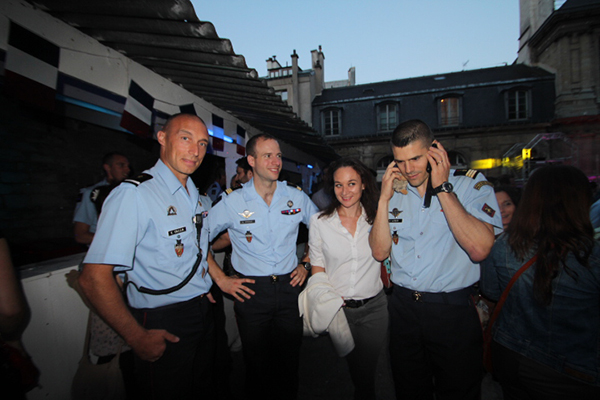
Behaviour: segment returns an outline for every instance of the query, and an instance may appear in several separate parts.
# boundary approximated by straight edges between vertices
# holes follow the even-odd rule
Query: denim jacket
[[[568,267],[578,275],[576,280],[561,270],[552,283],[553,296],[550,306],[542,306],[533,298],[533,280],[535,269],[535,263],[530,267],[517,279],[508,296],[493,329],[493,337],[496,342],[524,356],[546,365],[578,380],[600,387],[600,246],[596,242],[589,260],[590,269],[581,266],[572,255],[567,256]],[[490,299],[497,301],[510,280],[520,267],[535,254],[532,250],[524,261],[517,260],[507,242],[507,235],[503,234],[497,240],[489,257],[481,263],[481,289],[484,295]]]

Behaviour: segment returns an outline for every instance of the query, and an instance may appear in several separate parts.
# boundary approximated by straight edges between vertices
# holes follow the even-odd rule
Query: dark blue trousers
[[[246,391],[249,399],[281,399],[292,400],[297,398],[298,382],[299,352],[302,340],[303,326],[298,307],[298,296],[301,289],[290,285],[290,275],[278,276],[276,283],[269,277],[248,277],[256,280],[255,284],[247,285],[257,293],[243,303],[236,301],[234,307],[242,344],[246,373]]]
[[[141,398],[161,400],[170,399],[174,400],[208,398],[214,398],[215,394],[212,373],[215,345],[213,307],[205,295],[188,301],[152,309],[131,309],[132,313],[138,322],[147,329],[163,329],[179,337],[180,341],[176,343],[167,342],[167,347],[162,357],[157,362],[148,362],[135,357],[135,374],[141,394]]]
[[[415,295],[413,291],[394,285],[388,304],[390,316],[390,357],[397,398],[415,400],[433,400],[435,394],[435,400],[478,400],[480,396],[481,382],[483,376],[482,355],[482,331],[477,312],[468,289],[443,295],[439,294],[427,294]]]

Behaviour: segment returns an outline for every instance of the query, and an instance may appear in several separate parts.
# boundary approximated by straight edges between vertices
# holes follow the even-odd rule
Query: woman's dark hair
[[[572,166],[558,165],[548,165],[540,168],[534,172],[527,183],[520,202],[512,221],[507,230],[509,246],[522,262],[531,250],[536,248],[537,258],[533,283],[534,296],[541,304],[548,305],[552,299],[552,281],[557,275],[561,268],[576,280],[577,274],[568,268],[566,261],[568,255],[572,253],[581,265],[589,267],[588,260],[594,245],[594,233],[590,220],[591,193],[588,179],[582,171]]]
[[[367,223],[372,224],[375,218],[378,200],[378,190],[373,172],[368,168],[358,159],[350,157],[344,157],[335,161],[329,165],[324,178],[325,182],[325,191],[330,196],[331,200],[330,204],[320,214],[319,218],[331,215],[341,205],[335,194],[334,187],[334,173],[339,169],[345,167],[352,167],[359,175],[365,188],[362,193],[361,202],[366,214]]]
[[[497,193],[503,192],[507,193],[507,194],[512,201],[514,203],[515,207],[519,204],[521,197],[521,191],[520,189],[513,186],[507,185],[497,185],[499,186],[494,186],[494,192]]]

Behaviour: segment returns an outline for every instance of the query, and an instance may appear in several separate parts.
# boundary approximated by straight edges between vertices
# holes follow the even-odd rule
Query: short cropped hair
[[[279,143],[277,139],[273,136],[269,134],[265,133],[261,133],[259,134],[254,136],[247,142],[246,147],[246,154],[251,156],[256,157],[256,143],[260,140],[274,140],[278,142]]]
[[[171,115],[166,121],[162,129],[162,131],[167,132],[173,120],[174,120],[179,117],[184,116],[194,117],[200,120],[201,124],[202,123],[206,128],[207,126],[203,119],[200,117],[194,114],[188,113],[176,113],[178,114]]]
[[[409,120],[402,123],[396,127],[392,134],[391,140],[391,144],[396,147],[404,147],[416,141],[422,141],[428,147],[434,140],[434,136],[428,125],[424,122],[417,119]]]
[[[237,166],[241,168],[247,173],[247,172],[252,170],[252,169],[247,160],[247,156],[240,158],[237,160],[236,161]]]

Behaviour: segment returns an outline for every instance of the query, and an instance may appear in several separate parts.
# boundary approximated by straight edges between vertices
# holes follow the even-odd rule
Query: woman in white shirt
[[[378,193],[373,173],[361,162],[353,158],[343,158],[331,164],[325,177],[326,188],[332,199],[331,204],[321,212],[311,218],[309,234],[309,245],[312,274],[326,273],[333,288],[344,300],[343,310],[347,319],[356,346],[346,358],[355,388],[355,399],[375,399],[375,376],[378,358],[387,337],[388,322],[387,301],[380,275],[381,264],[372,257],[368,237],[376,212]]]

